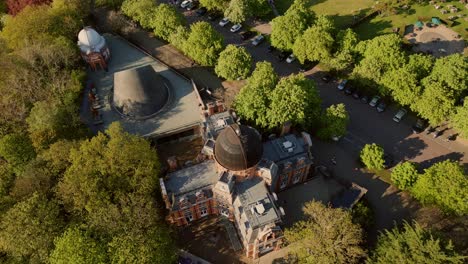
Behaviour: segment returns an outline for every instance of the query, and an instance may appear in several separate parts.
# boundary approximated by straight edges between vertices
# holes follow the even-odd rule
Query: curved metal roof
[[[168,103],[170,94],[168,83],[162,76],[155,72],[154,68],[150,65],[130,69],[114,73],[114,83],[113,104],[117,111],[123,115],[133,118],[140,119],[144,119],[152,116],[157,113]]]
[[[260,134],[252,127],[235,124],[228,126],[217,136],[214,151],[215,157],[218,163],[227,169],[234,171],[238,171],[247,169],[257,164],[261,159],[263,152],[263,146]]]

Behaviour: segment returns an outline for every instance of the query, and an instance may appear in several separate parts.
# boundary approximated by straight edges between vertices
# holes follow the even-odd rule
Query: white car
[[[232,33],[238,32],[242,27],[242,25],[240,24],[236,24],[232,26],[230,30]]]
[[[296,58],[295,58],[294,54],[291,54],[287,57],[286,62],[289,63],[293,63],[291,62],[295,61]]]
[[[344,89],[346,84],[348,80],[344,79],[345,80],[342,80],[339,84],[337,88],[339,89],[337,90],[343,90]]]
[[[229,18],[226,18],[226,17],[222,19],[219,23],[220,26],[223,27],[229,23],[230,22]]]
[[[252,44],[253,46],[257,46],[263,41],[265,37],[261,34],[259,35],[258,35],[252,40]]]
[[[182,8],[187,8],[192,1],[190,0],[186,0],[182,2],[180,6]]]
[[[397,122],[397,123],[401,121],[403,117],[407,114],[407,110],[402,108],[403,109],[401,109],[397,112],[393,118],[393,121]]]

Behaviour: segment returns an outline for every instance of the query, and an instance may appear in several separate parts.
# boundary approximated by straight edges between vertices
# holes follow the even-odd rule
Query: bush
[[[415,164],[411,162],[403,162],[394,167],[391,173],[391,179],[394,185],[400,189],[405,190],[410,188],[415,184],[418,177],[418,172]]]
[[[372,144],[366,144],[362,150],[361,149],[360,157],[361,161],[362,161],[366,168],[373,170],[380,170],[384,169],[384,162],[385,164],[384,157],[384,151],[382,147],[374,143]]]

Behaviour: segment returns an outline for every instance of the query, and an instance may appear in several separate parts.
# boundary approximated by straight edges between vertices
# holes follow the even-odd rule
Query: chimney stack
[[[173,171],[177,170],[178,164],[177,160],[175,156],[174,156],[167,158],[167,162],[169,166],[169,171]]]
[[[219,100],[217,101],[216,102],[217,108],[217,112],[220,113],[225,111],[224,105],[223,101]]]
[[[207,104],[208,108],[208,116],[210,116],[214,114],[215,112],[215,104],[212,102],[211,102]]]

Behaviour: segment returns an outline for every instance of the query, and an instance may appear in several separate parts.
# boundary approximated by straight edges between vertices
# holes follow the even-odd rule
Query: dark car
[[[353,98],[355,99],[359,99],[361,97],[361,93],[357,88],[356,90],[352,95]]]
[[[212,12],[210,13],[209,13],[208,17],[207,17],[209,21],[213,21],[221,17],[221,14],[216,12]]]
[[[383,101],[381,101],[378,105],[376,109],[377,109],[378,112],[384,112],[387,106],[385,102]]]
[[[198,4],[197,2],[193,2],[193,1],[189,3],[186,9],[190,11],[191,10],[195,10],[193,9],[197,8]]]
[[[414,125],[412,127],[413,133],[422,133],[420,132],[424,131],[425,127],[427,126],[427,122],[426,121],[422,119],[418,119]]]
[[[332,78],[333,77],[329,74],[324,74],[326,75],[322,76],[321,80],[322,78],[322,82],[323,81],[326,83],[330,82]]]
[[[269,54],[270,53],[271,53],[276,50],[276,48],[270,45],[267,49]]]
[[[361,102],[367,104],[369,101],[369,96],[365,95],[364,94],[361,98]]]
[[[291,54],[285,51],[284,51],[280,53],[280,55],[279,53],[277,57],[279,61],[283,61]]]
[[[240,33],[241,37],[242,40],[246,40],[251,38],[251,37],[255,35],[255,33],[251,31],[247,31]]]
[[[346,95],[350,95],[356,91],[356,90],[353,86],[347,85],[344,91],[344,92]]]
[[[202,8],[199,8],[196,12],[197,15],[201,17],[202,16],[206,14],[207,13],[207,9],[204,7],[200,7]]]

